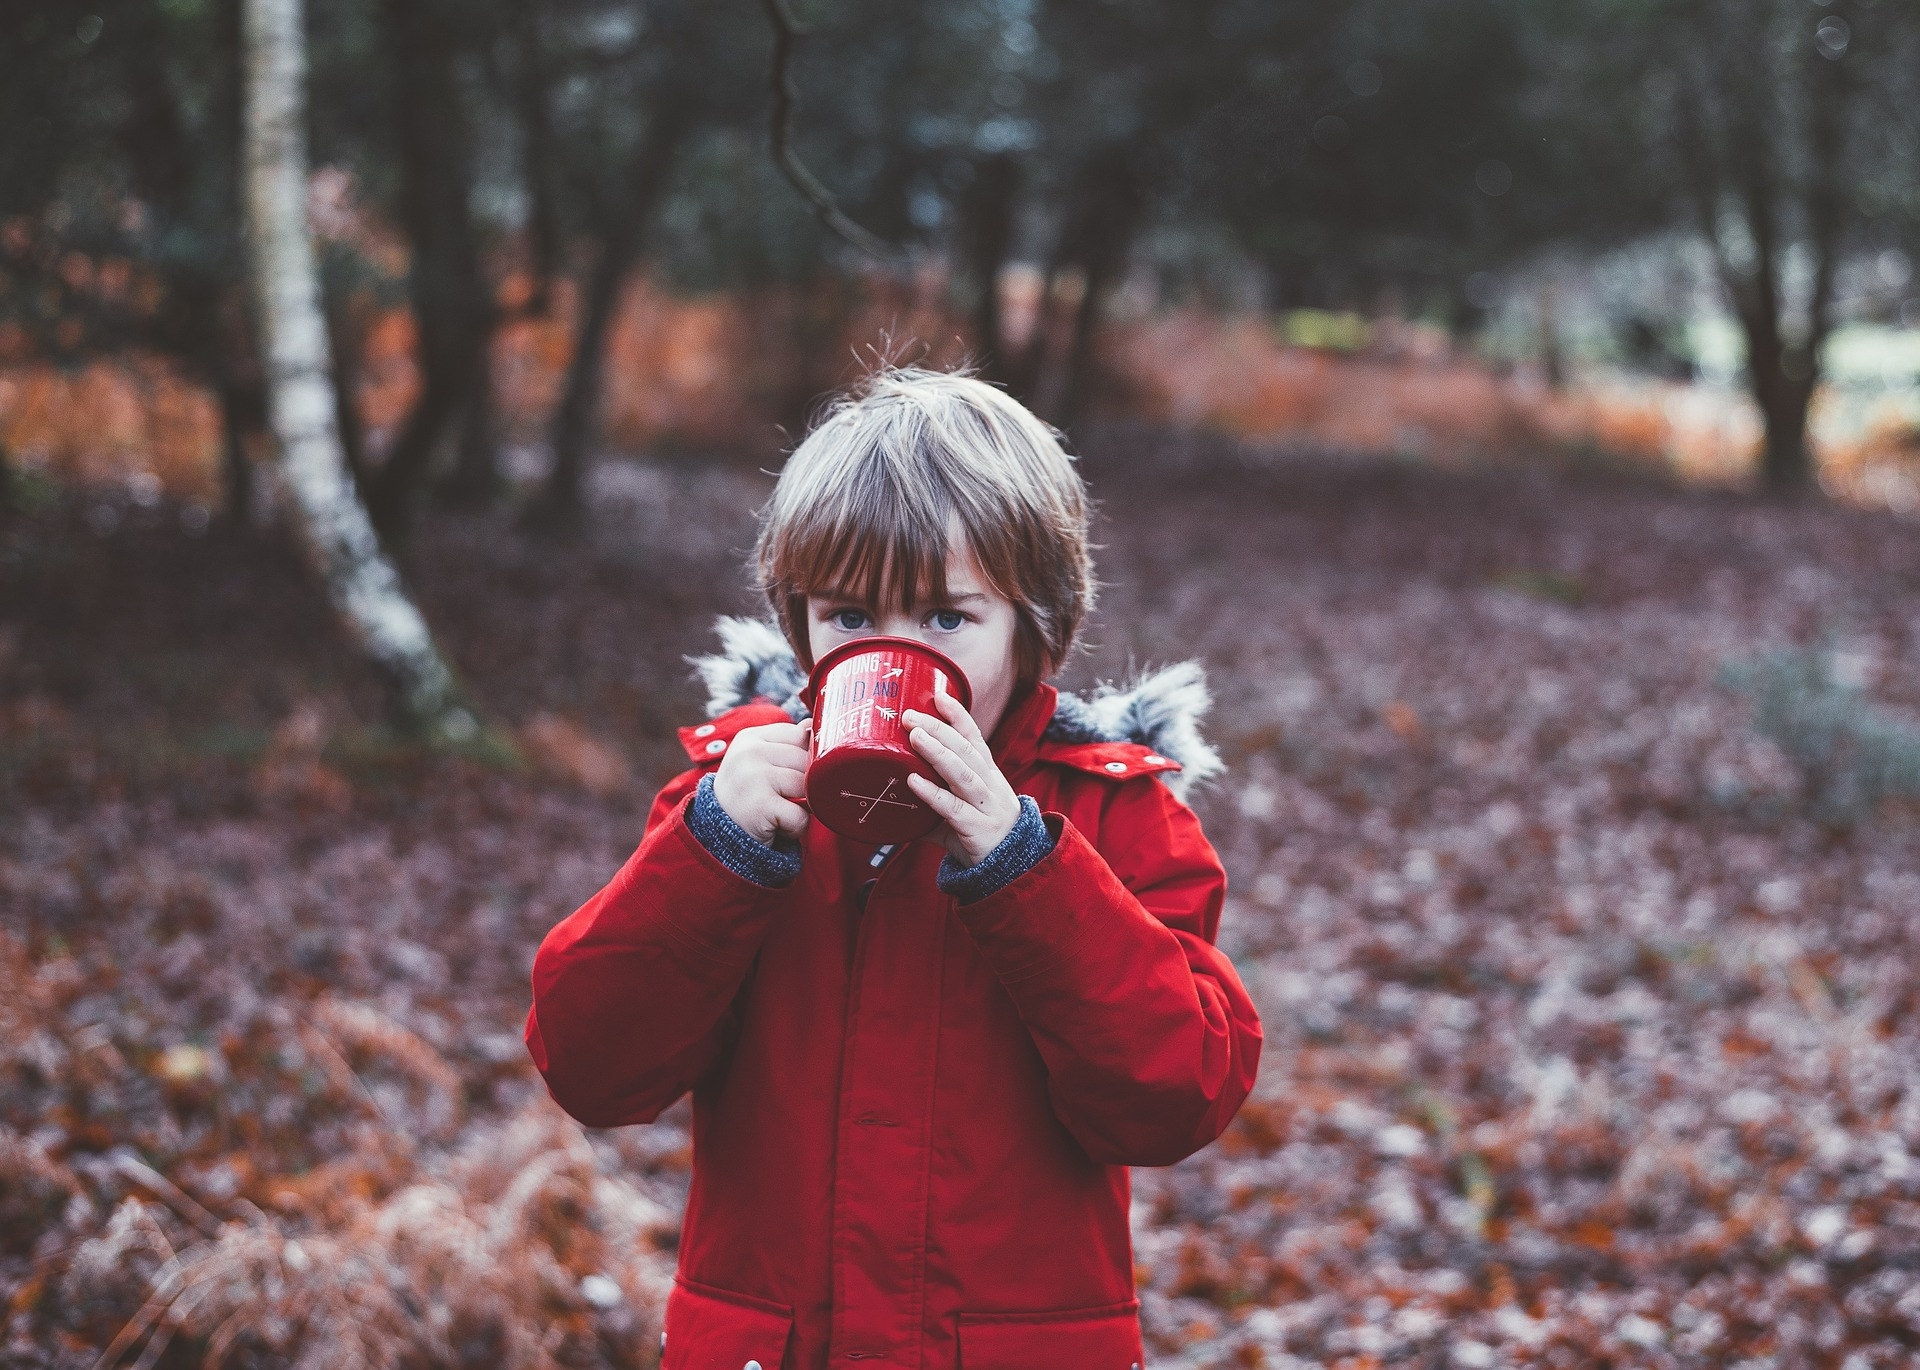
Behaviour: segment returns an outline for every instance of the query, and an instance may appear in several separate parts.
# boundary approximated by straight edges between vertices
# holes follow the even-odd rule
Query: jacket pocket
[[[1130,1370],[1139,1370],[1144,1360],[1136,1300],[1120,1304],[1077,1310],[1041,1313],[960,1313],[959,1318],[960,1370]]]
[[[745,1370],[757,1363],[759,1370],[781,1370],[791,1329],[792,1311],[789,1306],[677,1279],[668,1296],[661,1370]]]

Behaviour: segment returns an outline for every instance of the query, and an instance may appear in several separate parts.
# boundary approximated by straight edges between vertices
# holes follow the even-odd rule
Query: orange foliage
[[[1382,345],[1372,354],[1349,355],[1282,343],[1263,319],[1223,320],[1183,310],[1113,329],[1106,340],[1109,363],[1127,382],[1145,416],[1179,423],[1206,423],[1249,438],[1280,438],[1342,450],[1398,453],[1444,464],[1581,444],[1628,456],[1675,463],[1692,474],[1717,476],[1726,465],[1744,468],[1758,434],[1750,425],[1729,424],[1717,405],[1703,409],[1693,388],[1667,385],[1549,389],[1532,376],[1503,376],[1470,358],[1415,344],[1419,330],[1382,325]]]
[[[1282,440],[1339,450],[1407,455],[1438,464],[1462,464],[1487,455],[1523,456],[1548,448],[1600,451],[1665,467],[1689,482],[1722,483],[1750,479],[1762,436],[1760,417],[1745,393],[1664,381],[1592,380],[1555,390],[1527,371],[1501,375],[1473,359],[1423,342],[1418,329],[1388,323],[1377,326],[1374,352],[1354,355],[1284,344],[1262,319],[1226,320],[1186,310],[1112,328],[1104,341],[1106,365],[1125,384],[1141,416],[1170,422],[1214,426],[1243,437]],[[1809,419],[1824,488],[1837,497],[1870,506],[1920,509],[1920,429],[1906,412],[1890,406],[1857,432],[1845,434],[1837,405],[1823,392]]]
[[[89,485],[127,482],[145,476],[179,497],[208,503],[216,499],[221,431],[217,405],[211,394],[159,358],[139,355],[122,361],[99,361],[73,371],[38,363],[0,369],[0,449],[66,483]]]
[[[632,779],[628,762],[614,745],[594,736],[579,723],[552,713],[539,713],[521,729],[521,745],[534,765],[550,777],[573,783],[603,799],[626,791]]]
[[[1594,450],[1653,463],[1697,482],[1734,482],[1750,476],[1761,436],[1758,415],[1743,394],[1668,382],[1591,382],[1553,390],[1527,371],[1503,375],[1454,350],[1438,331],[1389,321],[1375,325],[1369,352],[1349,354],[1285,343],[1268,321],[1179,310],[1110,325],[1100,355],[1124,408],[1137,417],[1337,450],[1399,454],[1445,466],[1556,449]],[[930,267],[913,276],[684,297],[645,274],[629,283],[607,340],[602,433],[607,448],[635,452],[666,444],[772,451],[815,399],[856,376],[876,352],[942,367],[966,357],[966,323],[948,306],[945,274]],[[0,445],[65,482],[99,486],[149,474],[178,497],[209,503],[217,497],[221,433],[217,406],[210,393],[161,359],[141,356],[68,370],[28,362],[0,367]],[[510,437],[537,442],[562,399],[578,292],[561,281],[547,316],[513,318],[496,336],[492,361],[501,421]],[[1909,416],[1890,411],[1846,435],[1818,402],[1812,428],[1829,492],[1862,504],[1920,508],[1920,433]],[[358,400],[376,447],[403,419],[418,389],[413,321],[404,308],[376,312],[367,327]],[[1017,324],[1035,311],[1031,273],[1010,272],[1003,286]],[[531,281],[513,274],[500,287],[504,301],[530,297]]]
[[[607,339],[602,419],[603,441],[615,450],[640,451],[665,441],[699,446],[770,448],[777,439],[776,425],[796,419],[795,409],[858,373],[858,354],[894,339],[927,343],[925,362],[950,366],[964,355],[960,323],[944,306],[945,281],[935,273],[904,281],[871,277],[855,283],[683,297],[646,275],[630,281]],[[549,316],[514,319],[495,338],[493,369],[500,413],[511,433],[532,439],[561,403],[578,297],[571,282],[561,282]],[[378,318],[368,338],[360,399],[370,428],[377,434],[400,422],[417,388],[411,319],[397,309]],[[505,299],[526,298],[528,282],[515,276],[502,287]]]

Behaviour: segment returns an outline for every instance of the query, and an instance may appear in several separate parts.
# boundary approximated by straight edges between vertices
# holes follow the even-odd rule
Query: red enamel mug
[[[934,699],[939,688],[970,708],[972,690],[962,671],[945,655],[913,639],[874,635],[841,644],[816,662],[802,699],[814,716],[811,760],[807,776],[807,805],[814,817],[838,834],[875,845],[903,843],[928,834],[941,820],[907,785],[907,775],[916,773],[943,784],[934,768],[912,747],[902,715],[907,708],[940,718]]]

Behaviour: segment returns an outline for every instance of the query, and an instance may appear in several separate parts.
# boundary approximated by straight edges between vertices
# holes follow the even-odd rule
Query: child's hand
[[[810,813],[796,801],[804,797],[813,719],[796,723],[775,723],[742,729],[733,737],[715,777],[715,798],[728,815],[755,839],[771,847],[776,834],[783,831],[799,839],[809,826]]]
[[[914,709],[903,710],[902,721],[908,726],[910,742],[946,781],[947,789],[917,774],[909,774],[908,783],[916,795],[947,821],[934,835],[956,861],[967,867],[976,864],[994,850],[1013,828],[1021,813],[1019,798],[992,757],[988,746],[970,712],[945,690],[936,693],[936,705],[946,721]]]

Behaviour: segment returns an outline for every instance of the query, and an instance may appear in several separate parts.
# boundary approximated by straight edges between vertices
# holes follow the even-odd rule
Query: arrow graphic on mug
[[[859,822],[862,824],[883,804],[910,810],[920,807],[917,801],[909,801],[905,802],[887,797],[899,782],[897,777],[889,780],[878,795],[867,795],[842,789],[841,796],[863,802],[864,808]]]

